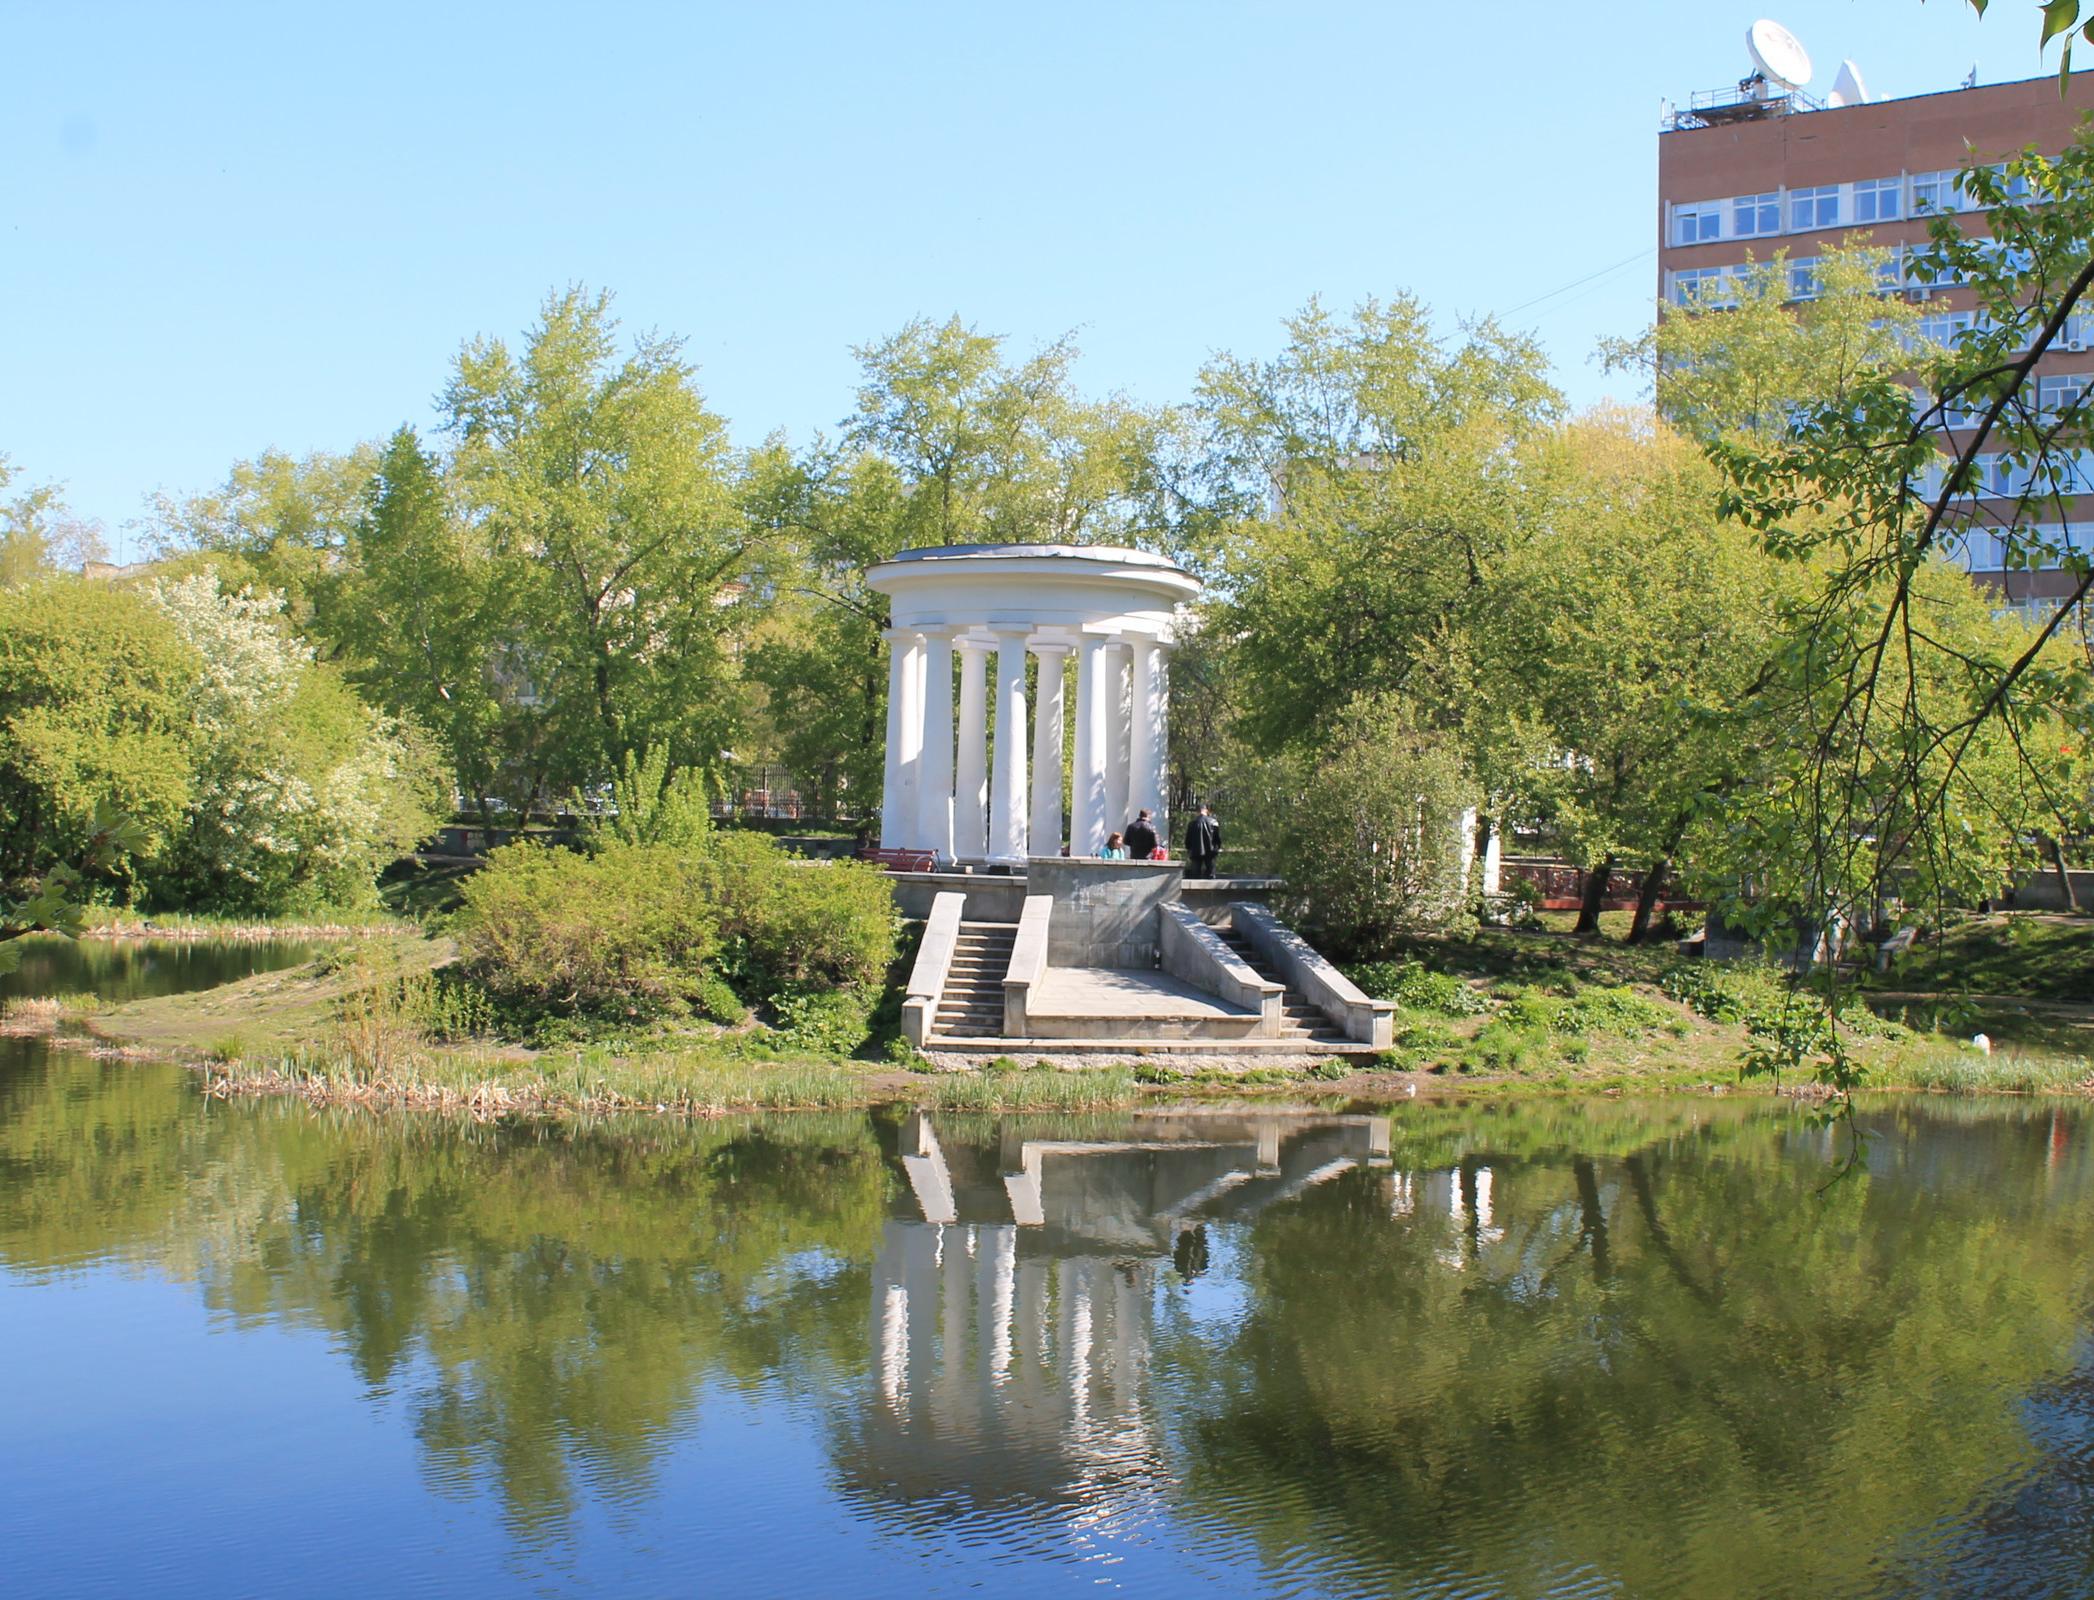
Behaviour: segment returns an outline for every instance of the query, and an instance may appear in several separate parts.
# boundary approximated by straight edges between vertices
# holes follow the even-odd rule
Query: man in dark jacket
[[[1214,877],[1221,840],[1221,828],[1207,805],[1203,803],[1188,828],[1186,839],[1186,853],[1189,859],[1187,877],[1191,879],[1208,879]]]
[[[1144,861],[1152,859],[1159,844],[1159,839],[1152,821],[1152,811],[1145,808],[1139,811],[1135,820],[1128,825],[1124,832],[1124,842],[1129,860]]]

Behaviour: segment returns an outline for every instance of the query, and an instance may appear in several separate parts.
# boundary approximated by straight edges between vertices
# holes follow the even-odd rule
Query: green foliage
[[[705,850],[711,837],[712,823],[704,775],[695,769],[671,770],[668,746],[664,743],[639,754],[627,750],[611,787],[611,806],[608,816],[594,817],[583,798],[575,795],[569,806],[584,819],[584,847],[593,852],[612,842],[635,846],[660,845],[686,852]]]
[[[1809,590],[1784,617],[1783,647],[1772,655],[1763,680],[1757,769],[1722,808],[1710,841],[1733,880],[1751,876],[1755,903],[1739,915],[1757,933],[1866,923],[1886,898],[1939,907],[1985,898],[2026,858],[2025,839],[2070,835],[2086,818],[2085,732],[2094,686],[2083,651],[2057,634],[2071,601],[2039,632],[1997,617],[1950,558],[1966,536],[2000,541],[2007,569],[2058,566],[2086,591],[2085,555],[2063,548],[2054,530],[2061,497],[2074,495],[2094,413],[2077,404],[2052,413],[2036,402],[2034,369],[2094,279],[2094,145],[2084,133],[2055,160],[2027,151],[1998,169],[1974,164],[1960,182],[1988,214],[1980,231],[1955,216],[1936,216],[1913,275],[1969,289],[1981,314],[1951,348],[1882,359],[1856,372],[1837,394],[1803,407],[1786,433],[1719,441],[1726,507],[1772,551],[1809,576]],[[1981,450],[2001,458],[2017,493],[1979,498],[1972,463]],[[1979,420],[1947,429],[1942,403],[1914,408],[1905,384],[1914,366],[1928,396],[1952,401]]]
[[[1424,1011],[1443,1016],[1475,1016],[1492,1009],[1489,999],[1468,983],[1451,974],[1433,972],[1420,961],[1379,961],[1354,964],[1345,969],[1347,976],[1369,996],[1393,1001],[1408,1010]]]
[[[195,794],[190,708],[201,659],[160,613],[135,591],[105,583],[63,578],[0,592],[0,880],[35,876],[85,855],[101,814],[120,813],[135,827],[112,869],[134,879],[144,861],[162,852],[180,831]]]
[[[189,697],[194,798],[185,827],[155,869],[155,893],[188,909],[271,915],[373,907],[376,875],[428,833],[438,816],[442,788],[437,760],[419,729],[365,708],[337,672],[281,627],[281,595],[225,592],[216,573],[207,571],[180,580],[155,579],[145,593],[202,663]]]
[[[1303,1070],[1303,1077],[1316,1081],[1339,1081],[1351,1075],[1352,1067],[1346,1059],[1341,1057],[1333,1057],[1312,1064]]]
[[[379,705],[420,722],[438,739],[458,790],[473,805],[495,790],[526,734],[528,708],[517,706],[501,671],[505,638],[512,638],[515,619],[501,615],[502,591],[437,457],[423,449],[414,430],[403,426],[389,440],[376,465],[338,585],[317,624],[331,637],[353,682]]]
[[[1568,996],[1550,994],[1536,988],[1516,986],[1501,991],[1502,1006],[1459,1053],[1459,1069],[1529,1077],[1561,1061],[1580,1062],[1591,1054],[1590,1035],[1597,1034],[1633,1039],[1676,1026],[1676,1019],[1666,1009],[1623,986],[1579,986]]]
[[[86,562],[106,559],[107,549],[98,524],[71,516],[64,506],[56,486],[46,484],[28,488],[0,501],[0,588],[14,588],[63,573],[78,573]],[[17,473],[5,455],[0,455],[0,490],[9,490]]]
[[[466,971],[506,1005],[530,1012],[635,1020],[681,1014],[702,997],[701,981],[719,946],[720,917],[697,864],[665,848],[612,845],[591,856],[518,843],[492,852],[487,865],[464,884],[463,906],[454,923]]]
[[[1340,954],[1376,952],[1402,930],[1448,925],[1463,913],[1460,849],[1464,813],[1479,796],[1452,743],[1418,727],[1404,708],[1390,700],[1360,700],[1346,708],[1321,747],[1295,747],[1270,760],[1261,770],[1248,823],[1286,884],[1284,906]]]
[[[891,895],[883,876],[856,863],[802,864],[761,834],[725,832],[706,835],[704,850],[627,843],[603,834],[587,856],[523,843],[498,850],[466,884],[455,925],[468,971],[525,1023],[540,1015],[613,1024],[698,1014],[732,1027],[745,1022],[750,999],[767,1005],[781,1046],[846,1055],[861,1049],[874,1032],[899,929]]]
[[[1799,301],[1793,293],[1786,250],[1733,276],[1721,315],[1709,315],[1710,306],[1662,304],[1655,328],[1635,341],[1606,341],[1601,348],[1610,367],[1641,369],[1653,380],[1658,411],[1669,424],[1701,443],[1743,438],[1779,439],[1811,408],[1838,405],[1858,387],[1910,367],[1920,312],[1899,297],[1882,295],[1880,274],[1891,252],[1857,245],[1822,249],[1811,268],[1814,295]]]
[[[1682,962],[1666,969],[1659,977],[1659,987],[1669,996],[1709,1020],[1724,1023],[1749,1023],[1752,1018],[1777,1014],[1787,1002],[1790,985],[1787,975],[1768,963],[1725,963],[1705,960]]]
[[[729,973],[740,981],[744,993],[767,994],[795,986],[873,987],[884,979],[900,930],[889,884],[882,872],[857,862],[804,863],[761,834],[725,830],[715,835],[709,852],[693,860],[710,903],[717,909]]]
[[[512,791],[528,797],[585,786],[611,773],[628,750],[664,745],[674,766],[711,769],[734,742],[741,702],[731,644],[741,619],[725,597],[754,555],[749,529],[734,503],[726,426],[704,403],[678,341],[646,334],[621,358],[608,297],[572,288],[549,297],[521,349],[480,337],[461,349],[441,400],[453,451],[450,477],[490,599],[478,625],[501,652],[490,666],[504,705],[504,753]]]
[[[839,1058],[855,1055],[867,1044],[872,1028],[872,1015],[878,996],[858,988],[809,988],[782,989],[771,996],[769,1004],[775,1036],[780,1047]]]
[[[141,849],[144,835],[137,825],[105,808],[99,810],[77,860],[55,864],[19,899],[0,894],[0,976],[16,970],[20,959],[18,940],[32,933],[48,932],[71,936],[79,931],[88,891],[84,874],[108,871]]]
[[[748,1020],[749,1009],[724,979],[713,972],[699,976],[693,994],[693,1005],[699,1015],[724,1026],[737,1027]]]
[[[1410,296],[1363,303],[1346,319],[1313,302],[1288,321],[1286,347],[1270,361],[1220,356],[1203,371],[1193,409],[1206,440],[1200,480],[1225,551],[1227,602],[1218,621],[1240,689],[1243,732],[1259,752],[1319,741],[1357,697],[1401,694],[1429,714],[1441,701],[1437,668],[1446,634],[1478,601],[1477,579],[1522,526],[1524,500],[1517,464],[1523,442],[1552,423],[1561,407],[1539,347],[1488,322],[1468,328],[1458,341],[1442,341],[1426,308]]]
[[[1558,1033],[1580,1035],[1594,1032],[1635,1039],[1659,1030],[1678,1027],[1677,1018],[1661,1006],[1638,995],[1626,986],[1585,988],[1565,1003],[1551,1024]]]

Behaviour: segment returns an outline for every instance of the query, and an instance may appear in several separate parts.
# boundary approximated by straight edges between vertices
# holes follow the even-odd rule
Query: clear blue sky
[[[196,491],[261,449],[337,449],[428,417],[449,358],[469,334],[519,334],[549,288],[574,280],[614,290],[624,325],[683,334],[709,397],[743,441],[833,427],[850,407],[853,344],[951,312],[1026,349],[1077,328],[1085,387],[1157,403],[1183,397],[1210,351],[1270,351],[1282,316],[1316,292],[1339,304],[1409,288],[1447,319],[1496,312],[1541,338],[1579,403],[1623,387],[1589,361],[1596,338],[1641,327],[1655,292],[1655,165],[1660,100],[1731,83],[1747,69],[1742,38],[1760,3],[1387,3],[634,5],[235,5],[1,0],[0,452],[117,533],[153,490]],[[1949,89],[1976,63],[1986,83],[2039,72],[2034,5],[1999,5],[1980,23],[1961,0],[1785,0],[1772,10],[1813,52],[1819,92],[1851,55],[1879,96]]]

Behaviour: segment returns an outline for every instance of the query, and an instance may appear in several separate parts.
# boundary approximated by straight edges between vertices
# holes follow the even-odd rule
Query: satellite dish
[[[1827,104],[1834,107],[1865,104],[1869,97],[1859,69],[1853,60],[1843,60],[1833,86],[1827,97]]]
[[[1746,37],[1747,50],[1760,73],[1776,86],[1789,90],[1801,90],[1812,78],[1812,64],[1803,46],[1789,30],[1773,20],[1761,19],[1751,24]]]

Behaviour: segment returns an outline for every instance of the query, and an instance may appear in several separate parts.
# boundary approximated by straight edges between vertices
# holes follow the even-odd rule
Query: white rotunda
[[[1090,856],[1141,807],[1153,810],[1164,838],[1167,759],[1168,660],[1178,609],[1200,592],[1197,579],[1163,557],[1128,548],[1037,544],[972,544],[907,550],[869,570],[868,584],[891,599],[890,667],[881,847],[933,852],[939,861],[1021,867],[1028,855],[1059,856],[1063,840],[1064,662],[1077,657],[1068,838],[1071,855]],[[1028,724],[1026,653],[1040,659],[1038,703]],[[954,702],[954,653],[959,657],[957,709]]]

